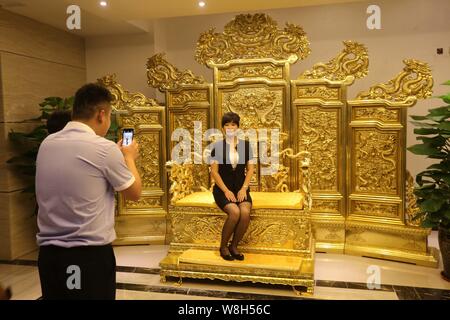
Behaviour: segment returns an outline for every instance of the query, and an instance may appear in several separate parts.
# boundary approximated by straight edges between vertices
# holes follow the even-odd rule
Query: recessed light
[[[101,1],[100,4],[100,6],[106,7],[108,5],[106,1]]]
[[[201,1],[197,4],[201,7],[203,7],[207,4],[203,1]]]

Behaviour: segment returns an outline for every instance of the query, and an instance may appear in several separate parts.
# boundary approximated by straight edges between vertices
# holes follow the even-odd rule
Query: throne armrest
[[[312,207],[312,198],[310,177],[309,170],[310,165],[311,161],[311,153],[307,151],[301,151],[295,154],[294,153],[292,148],[287,148],[280,152],[280,156],[287,157],[299,161],[299,169],[300,185],[300,189],[295,191],[304,193],[303,203],[304,201],[304,208],[309,211]]]
[[[173,161],[168,161],[165,165],[166,169],[169,173],[169,178],[171,182],[169,192],[172,196],[170,203],[173,205],[179,200],[192,193],[193,193],[194,182],[193,177],[193,165],[190,160],[186,160],[183,164]]]

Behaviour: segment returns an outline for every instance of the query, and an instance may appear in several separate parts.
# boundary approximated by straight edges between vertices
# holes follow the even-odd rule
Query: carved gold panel
[[[340,96],[340,92],[339,88],[331,88],[324,85],[311,85],[309,86],[301,86],[297,87],[296,98],[320,99],[326,101],[335,100],[339,100]]]
[[[115,245],[150,244],[164,244],[166,236],[166,215],[121,215],[116,218],[116,228],[117,238],[114,242]]]
[[[283,88],[269,87],[271,88],[263,87],[256,88],[254,87],[242,87],[227,91],[223,90],[219,91],[219,97],[218,102],[220,106],[220,115],[229,112],[237,112],[241,117],[241,129],[254,128],[282,128],[283,116],[283,105],[285,94]]]
[[[401,121],[400,117],[401,113],[400,109],[396,108],[394,109],[380,106],[378,107],[354,107],[352,111],[352,120],[361,121],[365,120],[372,121],[377,121],[380,123],[400,123]]]
[[[285,76],[284,71],[282,66],[276,65],[269,62],[264,62],[259,64],[237,65],[233,65],[226,69],[222,70],[219,74],[219,82],[233,81],[240,78],[249,78],[260,77],[267,78],[273,80],[283,80]]]
[[[169,102],[171,106],[181,105],[182,106],[189,102],[208,102],[209,100],[209,96],[208,98],[209,93],[207,89],[199,90],[201,89],[193,89],[189,90],[183,90],[180,92],[174,92],[168,96],[171,98],[170,102]]]
[[[197,110],[193,109],[190,109],[189,112],[184,111],[170,110],[169,113],[169,120],[170,122],[169,127],[170,133],[171,133],[178,128],[182,128],[187,129],[190,133],[192,138],[194,138],[194,121],[200,122],[203,128],[209,128],[209,111],[204,109]],[[205,165],[198,165],[197,170],[193,170],[194,181],[196,181],[196,185],[200,185],[206,188],[210,185],[210,181],[208,167]],[[171,145],[170,152],[172,152],[172,148],[179,142],[173,141],[172,140]],[[194,152],[195,148],[194,140],[193,142],[192,140],[191,147],[192,152]],[[202,148],[205,148],[207,146],[206,142],[202,142]],[[171,154],[169,154],[169,158],[172,158]]]
[[[338,148],[339,146],[341,121],[340,110],[336,109],[327,109],[316,106],[298,106],[297,111],[298,141],[297,150],[306,150],[311,152],[311,182],[313,192],[328,191],[337,192],[339,189],[339,183],[338,174],[340,163]]]
[[[353,132],[354,148],[352,152],[353,178],[352,193],[366,193],[396,195],[400,194],[399,187],[399,182],[398,170],[401,159],[400,150],[399,152],[400,134],[396,131],[381,131],[377,129],[357,129],[355,128]]]
[[[331,200],[315,199],[313,205],[313,212],[334,213],[338,214],[341,211],[340,206],[340,201],[338,200]]]
[[[396,203],[391,204],[387,203],[377,203],[362,201],[352,200],[352,209],[351,214],[364,216],[365,215],[369,216],[390,218],[399,219],[399,204],[394,204]]]
[[[292,254],[293,250],[308,251],[311,244],[310,242],[310,232],[309,219],[307,214],[293,210],[288,210],[256,209],[251,212],[252,222],[249,226],[249,231],[245,234],[241,247],[244,249],[255,249],[269,251],[277,250],[286,254]],[[171,239],[173,246],[182,248],[183,246],[203,248],[215,248],[219,246],[222,229],[226,216],[220,209],[216,209],[196,207],[171,207],[170,223],[172,232]]]
[[[307,214],[293,210],[288,210],[256,209],[251,212],[252,222],[249,226],[249,229],[243,239],[241,247],[244,249],[254,249],[270,251],[277,250],[286,254],[293,253],[293,250],[308,251],[311,244],[310,242],[310,226]],[[171,239],[173,245],[182,248],[183,246],[203,248],[215,248],[219,246],[220,242],[220,236],[226,216],[221,210],[208,208],[195,207],[172,207],[170,217],[171,229],[173,232]]]

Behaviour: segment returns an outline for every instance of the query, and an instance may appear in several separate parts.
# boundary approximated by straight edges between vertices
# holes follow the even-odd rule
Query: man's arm
[[[135,161],[139,155],[139,146],[133,138],[133,142],[128,146],[122,146],[122,140],[118,142],[118,145],[122,153],[123,153],[126,165],[133,175],[135,179],[134,183],[129,187],[127,189],[120,191],[122,195],[126,200],[137,201],[140,199],[142,190],[142,184],[140,175],[136,167]]]

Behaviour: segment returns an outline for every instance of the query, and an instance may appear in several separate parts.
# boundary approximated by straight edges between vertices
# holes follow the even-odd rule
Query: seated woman
[[[213,193],[216,204],[225,212],[228,216],[223,227],[220,248],[220,254],[223,259],[228,260],[244,260],[244,255],[239,252],[237,248],[239,243],[247,230],[250,220],[250,212],[252,204],[252,200],[250,195],[249,184],[254,171],[254,163],[252,151],[248,141],[238,139],[237,134],[239,126],[240,118],[238,114],[229,112],[223,115],[222,122],[222,128],[226,138],[215,143],[211,152],[211,175],[215,182]],[[228,242],[233,234],[233,238],[229,247]]]

